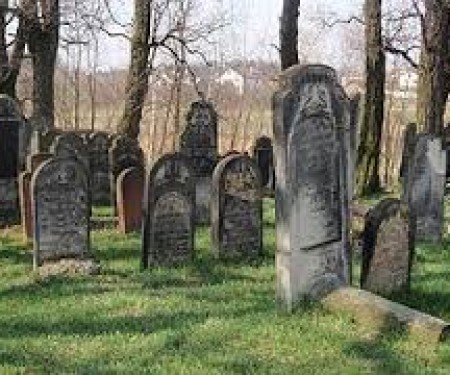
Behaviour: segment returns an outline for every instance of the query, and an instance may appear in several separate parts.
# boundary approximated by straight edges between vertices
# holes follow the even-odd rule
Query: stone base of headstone
[[[68,276],[85,275],[98,275],[100,272],[100,265],[92,259],[82,260],[68,259],[64,259],[56,262],[48,262],[37,268],[36,272],[40,277],[45,278],[55,276],[59,276],[64,275]]]
[[[360,323],[384,332],[389,328],[402,330],[406,333],[421,341],[431,343],[436,343],[450,340],[450,327],[449,323],[437,318],[383,298],[366,291],[352,288],[340,288],[322,299],[323,305],[332,311],[341,313],[350,314]]]
[[[195,184],[196,192],[196,207],[195,220],[197,225],[206,225],[210,224],[210,212],[211,190],[211,177],[198,177]]]

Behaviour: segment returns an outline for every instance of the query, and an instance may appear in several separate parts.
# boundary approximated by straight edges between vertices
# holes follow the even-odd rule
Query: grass
[[[65,374],[69,373],[142,374],[359,374],[363,373],[386,374],[429,374],[450,372],[450,346],[429,347],[404,336],[402,332],[388,329],[381,332],[354,323],[350,316],[332,314],[318,304],[306,303],[290,316],[277,311],[275,302],[274,235],[273,201],[265,201],[265,256],[261,263],[253,267],[243,264],[222,264],[210,256],[208,228],[200,228],[196,238],[197,258],[193,264],[177,269],[157,269],[139,272],[140,244],[139,235],[122,236],[111,231],[98,231],[93,234],[93,247],[103,267],[102,275],[89,277],[38,279],[32,273],[31,251],[20,241],[20,230],[4,231],[0,236],[0,374]],[[450,243],[437,247],[424,245],[419,247],[413,277],[413,287],[410,294],[395,297],[409,305],[450,320]]]

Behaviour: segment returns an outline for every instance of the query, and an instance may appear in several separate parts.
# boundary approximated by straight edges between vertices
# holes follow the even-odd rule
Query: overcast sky
[[[282,0],[198,0],[202,5],[200,16],[209,17],[205,15],[213,9],[221,10],[226,14],[226,18],[231,25],[216,33],[213,37],[217,43],[213,50],[209,50],[209,59],[217,59],[219,55],[227,59],[244,57],[251,58],[276,59],[278,54],[272,44],[278,44],[279,17],[282,6]],[[304,29],[308,29],[308,35],[303,35],[308,41],[308,48],[314,50],[317,58],[312,51],[312,59],[316,58],[323,60],[322,62],[334,64],[339,61],[341,46],[341,34],[337,31],[323,31],[311,24],[306,19],[337,12],[341,18],[349,14],[358,14],[363,0],[302,0],[301,11],[301,21]],[[127,42],[119,38],[103,37],[100,49],[100,65],[104,69],[128,65],[129,47]],[[114,0],[114,11],[121,21],[130,22],[132,14],[132,0]]]

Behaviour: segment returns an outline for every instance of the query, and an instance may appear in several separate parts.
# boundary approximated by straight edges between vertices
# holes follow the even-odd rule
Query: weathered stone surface
[[[400,170],[400,176],[402,184],[402,201],[407,203],[409,195],[410,195],[409,190],[411,182],[409,176],[412,171],[408,170],[412,167],[411,158],[414,153],[415,145],[417,134],[417,124],[413,123],[408,124],[404,134],[403,147],[402,158]]]
[[[179,154],[164,155],[154,165],[147,180],[143,237],[143,268],[166,265],[179,265],[192,259],[194,255],[194,243],[195,227],[194,223],[195,205],[195,189],[192,169],[187,160]]]
[[[261,175],[258,165],[250,157],[243,155],[234,155],[226,158],[217,165],[213,177],[213,187],[211,211],[212,223],[212,238],[213,248],[218,254],[221,259],[256,259],[262,254],[262,192]]]
[[[83,139],[80,135],[73,133],[64,133],[64,134],[57,136],[53,143],[51,147],[51,152],[57,157],[75,157],[80,160],[88,171],[89,169],[89,156],[87,147]]]
[[[273,152],[273,147],[272,140],[264,135],[256,140],[252,150],[253,152],[253,157],[255,160],[261,171],[262,180],[262,184],[265,189],[274,190],[275,186],[275,174]]]
[[[348,156],[348,166],[347,170],[348,174],[348,186],[350,197],[350,199],[353,199],[355,188],[355,171],[357,160],[357,154],[360,141],[360,126],[362,110],[363,101],[363,97],[359,92],[351,98],[349,103],[350,123],[349,135]]]
[[[32,203],[34,223],[34,264],[35,268],[45,262],[67,258],[84,259],[88,257],[90,253],[89,223],[90,215],[90,200],[88,186],[88,175],[83,163],[75,157],[68,158],[54,158],[41,165],[33,175],[31,184],[32,194]]]
[[[91,195],[93,205],[111,205],[110,177],[110,171],[108,154],[111,143],[109,135],[106,133],[99,133],[90,134],[86,139],[89,157],[90,173]]]
[[[116,208],[116,185],[119,174],[126,169],[135,167],[143,170],[145,165],[144,156],[143,152],[138,142],[131,138],[124,136],[115,137],[115,138],[108,152],[109,154],[110,178],[111,201]]]
[[[407,184],[409,184],[408,199],[410,211],[416,216],[416,240],[425,241],[439,242],[442,238],[444,215],[444,205],[446,161],[446,153],[442,148],[442,142],[440,138],[432,135],[425,134],[421,134],[416,137],[413,157],[411,159],[410,173]]]
[[[410,277],[414,248],[414,220],[410,216],[407,206],[396,199],[386,199],[381,202],[367,214],[363,236],[363,242],[361,284],[362,288],[378,294],[387,295],[409,289]]]
[[[26,168],[28,172],[34,173],[39,166],[44,162],[48,160],[53,157],[53,154],[49,153],[35,153],[37,154],[32,154],[27,157]]]
[[[124,234],[140,231],[142,228],[143,206],[144,182],[144,172],[142,169],[134,168],[129,168],[122,172],[117,179],[117,201],[118,217],[119,231]]]
[[[316,298],[349,281],[349,214],[347,176],[347,152],[346,147],[349,125],[348,100],[337,80],[336,72],[331,68],[320,65],[297,66],[285,71],[280,78],[281,90],[274,96],[274,130],[275,138],[277,222],[276,226],[277,236],[277,288],[278,298],[282,305],[289,310],[304,296]]]

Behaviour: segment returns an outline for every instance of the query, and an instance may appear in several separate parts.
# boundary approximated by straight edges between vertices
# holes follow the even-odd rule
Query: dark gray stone
[[[256,259],[262,255],[262,193],[261,174],[258,166],[253,159],[245,155],[233,155],[226,158],[219,163],[214,172],[211,210],[212,226],[212,238],[213,248],[221,259]]]
[[[442,239],[444,216],[444,200],[446,177],[446,153],[442,146],[442,141],[439,137],[427,134],[421,134],[416,137],[413,156],[411,159],[409,168],[410,174],[408,177],[408,199],[410,211],[416,216],[416,238],[420,241],[427,241],[438,242]]]
[[[338,82],[336,73],[332,68],[321,65],[296,66],[283,72],[280,78],[281,88],[274,98],[274,129],[275,139],[276,179],[277,281],[277,291],[279,300],[289,311],[304,296],[317,298],[335,287],[349,282],[349,230],[348,177],[347,173],[349,116],[348,99]]]
[[[385,295],[408,290],[410,285],[410,275],[413,257],[415,236],[414,225],[415,220],[410,214],[407,206],[396,199],[386,199],[381,202],[366,215],[363,239],[361,287],[374,293]]]
[[[98,132],[90,135],[86,139],[89,158],[90,172],[90,177],[92,204],[95,205],[111,205],[110,177],[110,171],[108,154],[111,144],[109,135],[106,133],[102,133]]]
[[[410,182],[408,177],[411,172],[409,169],[412,167],[412,163],[410,163],[411,158],[414,153],[415,145],[417,134],[417,125],[413,123],[409,123],[404,133],[403,148],[401,164],[400,171],[400,177],[402,184],[402,202],[407,203],[409,195]]]
[[[262,184],[265,189],[274,190],[275,188],[275,173],[273,151],[273,147],[272,140],[268,137],[264,136],[257,139],[252,149],[253,157],[260,169],[262,178]]]
[[[65,133],[56,137],[54,140],[50,149],[51,153],[53,153],[55,157],[60,157],[64,158],[69,157],[75,157],[80,160],[88,171],[89,169],[89,156],[87,147],[83,139],[79,134],[71,133]]]
[[[88,184],[88,174],[84,164],[74,157],[68,158],[54,158],[42,164],[33,175],[31,184],[34,227],[34,267],[38,267],[47,261],[54,261],[66,258],[84,259],[90,256],[90,239],[89,235],[90,203]]]
[[[192,169],[187,159],[178,153],[164,156],[157,161],[151,170],[148,177],[146,187],[144,208],[143,255],[142,262],[143,268],[159,266],[168,266],[179,265],[192,260],[194,253],[194,243],[195,227],[194,223],[195,203],[195,189]]]

